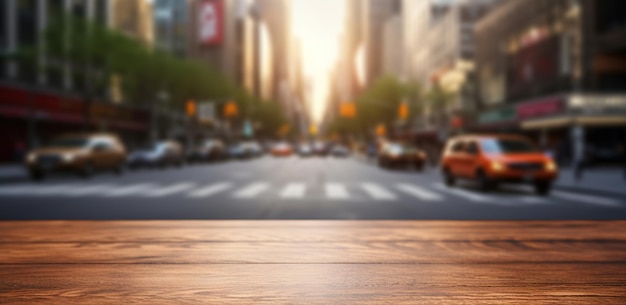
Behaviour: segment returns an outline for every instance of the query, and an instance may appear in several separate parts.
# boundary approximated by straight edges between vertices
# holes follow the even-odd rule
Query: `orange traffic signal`
[[[347,102],[349,103],[345,103],[341,104],[340,109],[340,115],[341,117],[350,118],[355,118],[356,116],[356,107],[355,103],[351,102]]]
[[[398,115],[400,119],[405,120],[409,117],[409,108],[408,103],[404,102],[400,104],[398,111]]]
[[[231,101],[227,103],[224,109],[224,116],[227,117],[234,117],[238,116],[239,111],[238,106],[235,102]]]
[[[381,137],[382,137],[386,135],[386,128],[384,124],[379,124],[376,129],[376,134]]]
[[[195,101],[191,100],[188,100],[186,104],[186,112],[189,117],[193,117],[196,115],[197,111],[196,105]]]

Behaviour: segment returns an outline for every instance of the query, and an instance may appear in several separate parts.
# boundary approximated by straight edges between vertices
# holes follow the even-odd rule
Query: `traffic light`
[[[317,136],[318,132],[318,130],[317,126],[313,125],[311,125],[309,131],[311,136]]]
[[[386,135],[386,128],[384,124],[379,124],[376,129],[376,135],[382,137]]]
[[[345,102],[347,103],[342,103],[340,107],[340,116],[346,118],[355,118],[356,116],[356,106],[354,102]]]
[[[230,101],[225,105],[224,112],[224,116],[229,118],[238,116],[239,111],[238,106],[234,101]]]
[[[191,100],[188,100],[186,104],[186,112],[187,116],[191,117],[195,117],[197,113],[197,109],[195,101]]]
[[[409,107],[408,103],[404,102],[402,102],[399,107],[398,112],[398,117],[403,120],[404,120],[408,119],[409,115]]]

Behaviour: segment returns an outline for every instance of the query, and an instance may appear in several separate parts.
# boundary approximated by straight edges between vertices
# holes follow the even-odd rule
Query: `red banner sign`
[[[224,9],[222,0],[204,0],[199,2],[198,7],[198,20],[197,24],[198,28],[198,39],[200,44],[204,45],[213,46],[221,44],[223,39],[224,17]]]
[[[557,114],[563,111],[563,98],[559,97],[555,98],[533,102],[527,104],[523,104],[517,107],[517,114],[519,119],[526,119],[540,117]]]

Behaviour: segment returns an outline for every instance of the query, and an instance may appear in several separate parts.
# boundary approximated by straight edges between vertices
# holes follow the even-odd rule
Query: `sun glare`
[[[344,28],[345,6],[335,0],[291,0],[293,35],[301,41],[303,62],[303,66],[306,76],[310,81],[311,91],[308,95],[310,111],[313,122],[317,124],[321,122],[327,105],[327,101],[330,91],[329,74],[337,60],[339,52],[339,38]]]

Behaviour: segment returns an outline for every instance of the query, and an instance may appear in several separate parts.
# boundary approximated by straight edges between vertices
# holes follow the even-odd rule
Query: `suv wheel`
[[[115,171],[115,173],[119,176],[123,175],[125,171],[125,165],[123,161],[122,161],[116,166]]]
[[[85,178],[89,178],[93,176],[94,172],[94,167],[92,163],[90,162],[86,162],[81,170],[81,175]]]
[[[41,170],[31,170],[29,173],[31,179],[35,181],[41,181],[45,179],[45,172]]]
[[[479,186],[480,191],[483,192],[488,192],[492,190],[493,186],[493,182],[489,180],[487,176],[484,171],[480,170],[479,170],[476,175]]]
[[[549,182],[535,182],[534,186],[535,190],[535,191],[538,195],[545,196],[549,195],[551,188],[551,183]]]
[[[444,181],[447,187],[452,187],[455,185],[456,181],[455,177],[452,174],[449,169],[445,169],[444,172]]]

